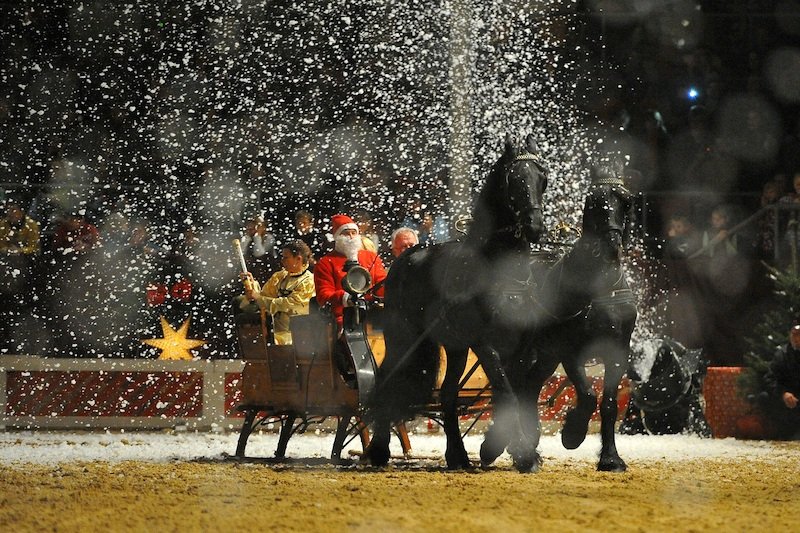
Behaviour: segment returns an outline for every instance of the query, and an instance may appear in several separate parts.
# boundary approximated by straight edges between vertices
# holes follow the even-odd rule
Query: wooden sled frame
[[[284,459],[289,439],[296,433],[302,433],[313,425],[322,423],[332,417],[336,418],[336,431],[330,458],[335,462],[342,461],[342,450],[354,440],[360,438],[363,450],[369,445],[369,432],[361,415],[363,407],[359,402],[358,390],[349,388],[340,374],[335,361],[336,353],[335,323],[330,315],[319,312],[291,318],[293,344],[282,346],[267,343],[268,329],[264,316],[254,313],[237,312],[235,317],[238,346],[245,366],[242,376],[242,401],[237,410],[244,413],[245,417],[237,442],[236,457],[245,458],[248,439],[255,429],[273,423],[281,424],[275,458]],[[404,454],[410,453],[410,443],[404,424],[394,428],[400,439]]]

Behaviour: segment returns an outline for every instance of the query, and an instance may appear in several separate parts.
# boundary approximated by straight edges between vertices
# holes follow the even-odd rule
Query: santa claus
[[[317,301],[322,306],[329,304],[340,328],[343,323],[343,310],[345,306],[352,305],[349,293],[345,292],[342,286],[342,280],[345,275],[345,265],[357,263],[370,272],[373,285],[381,282],[387,275],[382,261],[378,255],[374,252],[364,249],[358,227],[350,217],[342,214],[332,216],[332,232],[334,239],[334,250],[321,258],[315,267],[314,274]],[[382,287],[376,291],[376,296],[382,296],[383,291]]]

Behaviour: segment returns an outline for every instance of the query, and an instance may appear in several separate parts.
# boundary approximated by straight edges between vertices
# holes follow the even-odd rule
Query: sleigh
[[[293,345],[277,345],[271,341],[269,321],[263,314],[239,312],[235,314],[236,332],[240,355],[245,364],[241,382],[241,402],[237,409],[245,415],[239,437],[235,456],[244,458],[248,440],[253,431],[272,424],[279,424],[279,436],[275,457],[284,459],[289,441],[294,434],[304,432],[313,426],[335,420],[335,435],[331,455],[333,462],[341,461],[343,449],[358,438],[363,452],[369,444],[369,403],[376,384],[376,373],[384,354],[384,342],[381,324],[382,308],[380,304],[369,304],[362,299],[360,304],[345,310],[344,335],[336,335],[336,322],[326,310],[312,309],[308,315],[292,317],[290,323]],[[461,415],[472,419],[471,429],[480,417],[488,413],[491,407],[491,397],[487,379],[472,354],[470,363],[462,378],[458,409]],[[431,404],[419,407],[418,413],[437,423],[441,419],[436,392]],[[412,451],[405,423],[399,423],[393,427],[406,457]],[[444,368],[440,368],[440,379],[444,374]]]

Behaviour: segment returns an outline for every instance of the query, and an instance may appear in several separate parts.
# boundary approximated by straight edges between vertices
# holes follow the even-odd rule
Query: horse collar
[[[606,185],[617,186],[623,189],[627,193],[628,191],[623,180],[619,178],[600,178],[592,181],[590,186],[601,185]]]
[[[541,169],[545,169],[545,163],[540,155],[525,152],[521,153],[514,158],[513,162],[528,161],[532,161]]]

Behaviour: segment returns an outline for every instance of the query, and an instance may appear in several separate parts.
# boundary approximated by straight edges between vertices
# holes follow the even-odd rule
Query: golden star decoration
[[[153,346],[161,350],[161,354],[158,359],[167,360],[192,360],[193,356],[189,350],[206,344],[206,341],[197,339],[187,339],[190,318],[185,320],[178,330],[173,329],[165,317],[161,316],[160,320],[164,338],[144,339],[141,342],[148,345]]]

